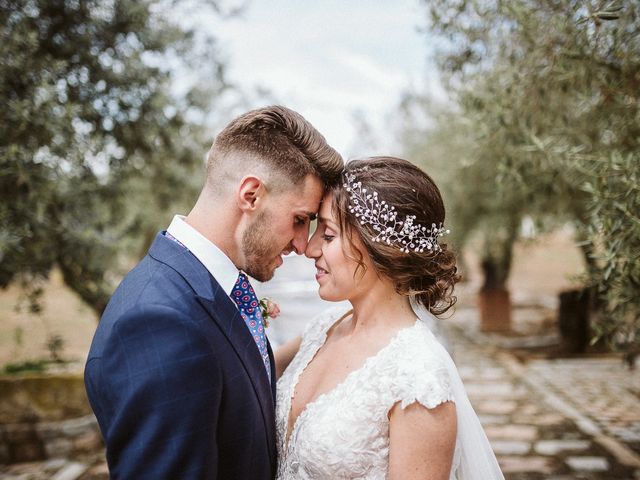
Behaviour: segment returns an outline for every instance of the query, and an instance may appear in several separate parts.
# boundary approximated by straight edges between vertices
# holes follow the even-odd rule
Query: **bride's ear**
[[[236,203],[241,211],[246,212],[256,211],[261,205],[267,192],[263,182],[260,178],[254,175],[249,175],[242,178],[236,191]]]

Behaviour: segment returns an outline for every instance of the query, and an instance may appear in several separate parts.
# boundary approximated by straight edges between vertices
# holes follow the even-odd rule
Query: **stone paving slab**
[[[83,473],[88,469],[87,465],[77,462],[71,462],[66,465],[54,475],[51,478],[51,480],[78,480]]]
[[[545,386],[577,409],[596,424],[603,431],[619,440],[640,455],[640,370],[629,370],[618,358],[604,358],[569,360],[538,360],[531,362],[529,368],[536,373]]]
[[[32,462],[9,465],[0,465],[0,479],[5,480],[108,480],[109,476],[104,455],[104,452],[97,452],[74,459],[56,458],[40,462]]]

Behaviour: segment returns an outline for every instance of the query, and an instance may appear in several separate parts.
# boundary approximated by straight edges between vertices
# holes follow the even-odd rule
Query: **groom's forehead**
[[[316,215],[321,206],[321,201],[324,194],[324,188],[321,184],[318,189],[313,185],[307,185],[306,188],[302,185],[298,186],[295,186],[288,191],[283,199],[292,211],[302,215],[315,218]]]

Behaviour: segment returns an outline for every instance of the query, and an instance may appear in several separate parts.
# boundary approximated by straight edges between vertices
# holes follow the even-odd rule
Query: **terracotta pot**
[[[507,289],[497,288],[479,290],[478,296],[478,306],[480,313],[480,329],[484,332],[502,332],[511,330],[511,305],[510,294]]]

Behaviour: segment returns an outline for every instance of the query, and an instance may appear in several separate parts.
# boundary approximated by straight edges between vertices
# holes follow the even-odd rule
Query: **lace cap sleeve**
[[[455,401],[452,390],[451,379],[443,357],[446,353],[443,348],[428,331],[426,335],[416,332],[416,334],[404,339],[405,341],[398,345],[398,356],[397,373],[392,379],[392,386],[391,390],[393,397],[392,407],[395,403],[400,402],[401,408],[405,408],[416,401],[427,408],[433,408],[447,401]]]

